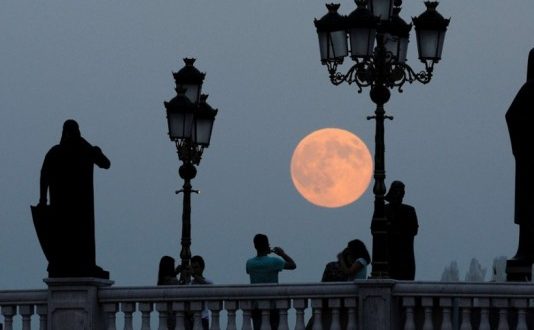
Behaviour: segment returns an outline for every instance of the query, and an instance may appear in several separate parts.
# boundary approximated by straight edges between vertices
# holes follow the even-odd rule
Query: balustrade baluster
[[[322,311],[323,303],[322,299],[312,299],[311,301],[311,305],[313,313],[313,326],[312,330],[322,330]]]
[[[487,308],[481,308],[480,315],[481,315],[480,324],[478,329],[481,330],[490,330],[489,313],[489,309]]]
[[[458,300],[458,304],[461,309],[462,315],[460,330],[472,330],[471,317],[472,306],[472,302],[470,298],[461,298]]]
[[[517,325],[516,330],[528,330],[527,324],[526,321],[526,313],[525,309],[519,309],[517,312]]]
[[[250,330],[252,329],[251,324],[251,312],[253,308],[253,304],[252,301],[248,300],[240,300],[238,304],[243,313],[242,326],[242,330]]]
[[[488,298],[480,298],[477,297],[473,298],[473,307],[476,308],[480,308],[480,322],[477,329],[476,324],[475,327],[476,329],[481,330],[490,330],[489,313],[490,299]]]
[[[23,305],[19,306],[19,314],[21,315],[22,319],[22,330],[31,330],[31,316],[33,315],[34,311],[34,306],[32,305]]]
[[[308,304],[308,300],[306,299],[294,299],[293,302],[293,307],[295,308],[296,312],[296,319],[295,330],[305,330],[304,311],[307,308]]]
[[[2,306],[1,308],[1,312],[4,317],[4,330],[13,330],[12,326],[13,324],[13,317],[16,313],[16,306]]]
[[[511,306],[517,310],[517,325],[515,330],[526,330],[528,329],[526,321],[526,310],[525,310],[528,306],[528,300],[526,299],[512,299],[511,302]]]
[[[153,305],[152,303],[148,303],[142,302],[144,303],[139,303],[139,310],[142,314],[142,321],[141,330],[150,330],[150,313],[151,313],[153,309]]]
[[[173,302],[172,305],[172,310],[175,315],[175,329],[173,330],[182,330],[186,329],[185,324],[186,321],[185,316],[188,307],[185,302],[181,301],[182,302]]]
[[[202,327],[201,314],[203,307],[203,302],[201,301],[192,301],[194,302],[190,302],[189,306],[190,310],[193,314],[193,330],[200,330],[204,329]]]
[[[433,303],[433,299],[430,297],[424,297],[422,298],[421,299],[421,304],[424,310],[424,313],[423,330],[432,330],[434,329],[433,324],[432,313]]]
[[[452,330],[451,315],[452,299],[450,298],[440,298],[439,301],[440,307],[442,307],[442,319],[441,330]]]
[[[415,298],[413,297],[404,297],[402,300],[402,304],[404,308],[405,322],[404,326],[404,330],[415,330],[414,313],[415,302]]]
[[[125,302],[120,304],[120,308],[121,310],[124,314],[124,330],[133,330],[133,320],[132,315],[136,308],[136,304],[134,303],[127,303]]]
[[[172,311],[168,310],[173,308],[172,307],[172,303],[162,302],[158,302],[160,303],[156,303],[156,310],[158,313],[158,330],[175,330],[173,329],[168,329],[168,320],[172,315]]]
[[[260,330],[270,330],[271,328],[270,320],[270,316],[272,305],[270,300],[260,300],[256,303],[261,313],[261,325]]]
[[[211,319],[210,330],[220,330],[220,312],[222,308],[222,301],[208,301],[207,304],[208,309],[211,311]]]
[[[500,309],[499,310],[499,321],[497,330],[509,330],[508,322],[507,317],[508,319],[508,314],[507,309],[503,308],[502,308]]]
[[[290,300],[285,299],[283,300],[279,300],[275,301],[275,306],[279,314],[279,321],[278,330],[289,330],[288,319],[288,310],[290,307]]]
[[[46,305],[37,305],[36,310],[36,312],[39,316],[39,329],[42,330],[47,330],[47,325],[48,320],[47,316],[48,312],[48,306]]]
[[[498,312],[499,318],[497,330],[509,330],[508,319],[508,313],[507,309],[508,307],[508,303],[507,299],[503,298],[494,298],[496,299],[492,299],[492,306],[498,309]]]
[[[357,330],[358,326],[357,325],[357,299],[355,298],[345,298],[343,302],[344,307],[346,307],[348,316],[347,323],[347,330]]]
[[[225,330],[236,330],[236,311],[238,307],[237,305],[237,301],[224,301],[224,306],[227,311],[227,329]]]
[[[116,330],[116,313],[118,309],[118,304],[114,303],[105,303],[107,304],[103,304],[103,310],[105,314],[106,318],[106,326],[107,330]]]
[[[330,309],[331,319],[330,329],[333,330],[341,330],[340,319],[340,317],[341,299],[328,299],[328,308]]]

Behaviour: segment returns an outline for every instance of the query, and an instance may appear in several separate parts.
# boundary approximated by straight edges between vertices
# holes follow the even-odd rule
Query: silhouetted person
[[[157,286],[172,285],[178,285],[179,283],[176,275],[180,272],[180,268],[175,268],[175,259],[169,256],[163,256],[160,260],[159,264]],[[175,329],[176,321],[176,314],[172,310],[172,303],[168,302],[167,305],[167,329]]]
[[[262,234],[258,234],[253,238],[254,246],[257,252],[257,256],[246,261],[246,271],[249,275],[251,284],[264,283],[278,283],[278,273],[284,269],[291,270],[296,269],[296,265],[292,258],[286,254],[282,248],[276,247],[271,250],[267,235]],[[261,326],[261,310],[255,308],[252,312],[253,325],[255,330],[259,330]],[[270,309],[270,319],[271,329],[278,329],[279,315],[277,309]],[[282,258],[270,256],[269,255],[272,252]]]
[[[192,277],[191,284],[194,285],[198,285],[213,284],[211,280],[207,279],[204,275],[205,263],[204,259],[200,255],[196,255],[191,258],[191,266],[190,264],[191,272],[191,279]],[[203,330],[209,330],[209,312],[207,308],[203,302],[203,308],[201,312],[201,322]],[[194,322],[191,323],[194,325]]]
[[[370,263],[370,256],[367,249],[362,241],[356,239],[349,242],[346,248],[337,255],[337,260],[328,263],[325,267],[321,282],[330,282],[351,281],[357,279],[367,279],[367,267]]]
[[[163,256],[160,260],[158,271],[158,276],[157,285],[178,285],[179,283],[177,277],[178,272],[179,274],[179,270],[175,266],[175,259],[169,256]]]
[[[528,263],[534,262],[534,133],[532,126],[534,119],[534,48],[529,52],[527,76],[527,80],[520,89],[506,114],[506,120],[509,132],[513,154],[515,158],[516,167],[515,178],[515,207],[514,222],[519,225],[519,239],[518,248],[514,259]]]
[[[349,242],[346,248],[337,255],[337,259],[328,263],[325,267],[322,277],[321,282],[345,282],[367,278],[367,266],[371,260],[367,249],[362,241],[356,239]],[[322,330],[330,330],[332,323],[332,316],[329,308],[328,299],[323,299],[323,308],[321,314]],[[348,315],[346,307],[342,307],[338,309],[341,329],[346,329],[348,322]],[[309,330],[313,329],[315,318],[313,314],[305,328]]]
[[[51,148],[46,155],[41,170],[39,207],[44,207],[47,202],[47,191],[50,197],[51,219],[50,223],[49,238],[51,245],[51,251],[48,269],[49,277],[94,277],[109,278],[109,273],[96,266],[95,249],[94,206],[93,185],[93,169],[94,165],[107,169],[110,165],[110,161],[102,152],[100,148],[92,146],[81,136],[78,124],[73,120],[67,120],[64,124],[60,143]]]
[[[405,193],[405,185],[400,181],[393,181],[385,198],[389,203],[385,205],[385,214],[388,220],[388,252],[389,274],[392,279],[403,280],[414,280],[416,267],[415,263],[414,248],[414,238],[417,234],[418,230],[418,223],[415,209],[411,206],[402,203]]]

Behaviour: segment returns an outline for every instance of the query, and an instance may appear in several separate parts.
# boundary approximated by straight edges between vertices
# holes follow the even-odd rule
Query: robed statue
[[[60,143],[52,147],[46,155],[42,166],[40,180],[40,194],[39,203],[36,207],[32,207],[34,221],[41,245],[49,263],[48,268],[49,277],[88,277],[109,278],[109,273],[96,265],[95,248],[94,202],[93,187],[93,171],[94,165],[106,169],[110,168],[110,161],[103,153],[100,148],[89,144],[81,135],[77,122],[73,120],[67,120],[64,124]],[[48,196],[50,202],[47,206]]]
[[[517,94],[505,116],[511,141],[512,150],[515,160],[515,201],[514,222],[519,225],[519,239],[517,252],[513,259],[531,265],[534,260],[534,131],[532,127],[534,118],[534,48],[529,52],[527,75],[527,80],[520,89]]]

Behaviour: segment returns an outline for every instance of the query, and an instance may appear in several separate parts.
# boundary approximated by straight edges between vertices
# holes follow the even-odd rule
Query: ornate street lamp
[[[169,137],[176,145],[178,156],[182,163],[179,169],[179,175],[184,181],[183,188],[175,193],[183,193],[182,233],[181,238],[181,250],[180,255],[182,268],[189,266],[191,257],[191,193],[197,191],[192,189],[191,181],[196,175],[196,169],[195,165],[199,165],[204,148],[209,147],[214,120],[218,110],[212,108],[206,101],[207,95],[201,94],[201,89],[205,74],[200,72],[193,65],[196,59],[184,58],[185,67],[173,74],[175,81],[177,94],[172,100],[164,103],[166,109]],[[180,283],[184,284],[189,282],[190,278],[182,272],[180,278]]]
[[[344,82],[358,86],[358,93],[362,92],[363,88],[370,87],[370,98],[376,105],[375,114],[366,118],[376,120],[374,167],[374,183],[373,192],[375,196],[373,217],[371,227],[373,238],[372,252],[373,256],[371,278],[387,278],[389,269],[388,262],[387,229],[388,222],[384,212],[386,187],[385,183],[384,120],[393,118],[385,114],[384,105],[390,98],[390,89],[396,88],[402,93],[402,86],[407,82],[412,83],[416,81],[426,84],[430,82],[434,66],[441,58],[445,33],[450,20],[445,18],[436,11],[437,1],[425,1],[426,11],[419,16],[412,19],[416,32],[419,58],[425,65],[424,71],[417,73],[406,63],[411,24],[406,23],[399,15],[403,1],[397,0],[356,0],[357,8],[349,16],[343,16],[337,13],[339,4],[327,4],[328,13],[320,19],[314,21],[318,33],[321,63],[327,67],[331,83],[338,86]],[[354,64],[344,73],[338,72],[338,66],[342,64],[349,51]],[[350,40],[350,49],[346,50],[349,44],[346,40]]]

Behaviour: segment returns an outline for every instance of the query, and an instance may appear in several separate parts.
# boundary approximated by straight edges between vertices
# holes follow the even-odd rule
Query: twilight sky
[[[210,148],[206,150],[192,186],[202,192],[192,196],[192,252],[206,257],[206,276],[218,283],[248,283],[244,261],[254,255],[252,237],[259,232],[269,235],[272,246],[280,246],[297,261],[297,270],[281,274],[280,282],[319,282],[324,267],[352,238],[360,238],[371,248],[370,224],[373,200],[371,187],[357,202],[340,209],[319,208],[305,201],[292,185],[289,172],[290,157],[299,140],[314,130],[333,126],[354,132],[374,151],[374,122],[365,120],[375,110],[366,90],[360,95],[352,85],[332,86],[319,60],[318,43],[313,21],[327,13],[322,0],[132,1],[3,0],[0,5],[0,147],[3,170],[0,176],[0,289],[43,288],[47,267],[32,225],[29,205],[37,203],[39,173],[44,155],[59,139],[64,119],[75,118],[88,141],[101,147],[113,163],[108,171],[95,169],[95,195],[97,263],[109,271],[116,285],[155,285],[158,260],[163,255],[179,256],[182,196],[173,194],[183,184],[177,173],[179,164],[174,145],[168,139],[163,102],[175,96],[172,72],[181,69],[183,57],[197,57],[196,67],[207,74],[203,90],[210,95],[208,102],[218,110]],[[528,0],[504,1],[471,0],[467,1],[442,1],[437,10],[451,19],[442,58],[429,85],[406,85],[401,95],[395,90],[385,110],[396,118],[386,123],[386,183],[399,179],[406,183],[405,202],[416,207],[420,228],[416,241],[417,280],[439,280],[444,266],[457,259],[462,278],[473,256],[488,268],[494,257],[514,255],[518,228],[513,223],[514,165],[504,115],[517,91],[526,79],[527,56],[532,44],[534,2]],[[401,15],[406,21],[424,11],[423,1],[406,1]],[[421,68],[413,32],[407,61],[418,72]],[[340,12],[348,15],[355,7],[353,1],[342,0]]]

